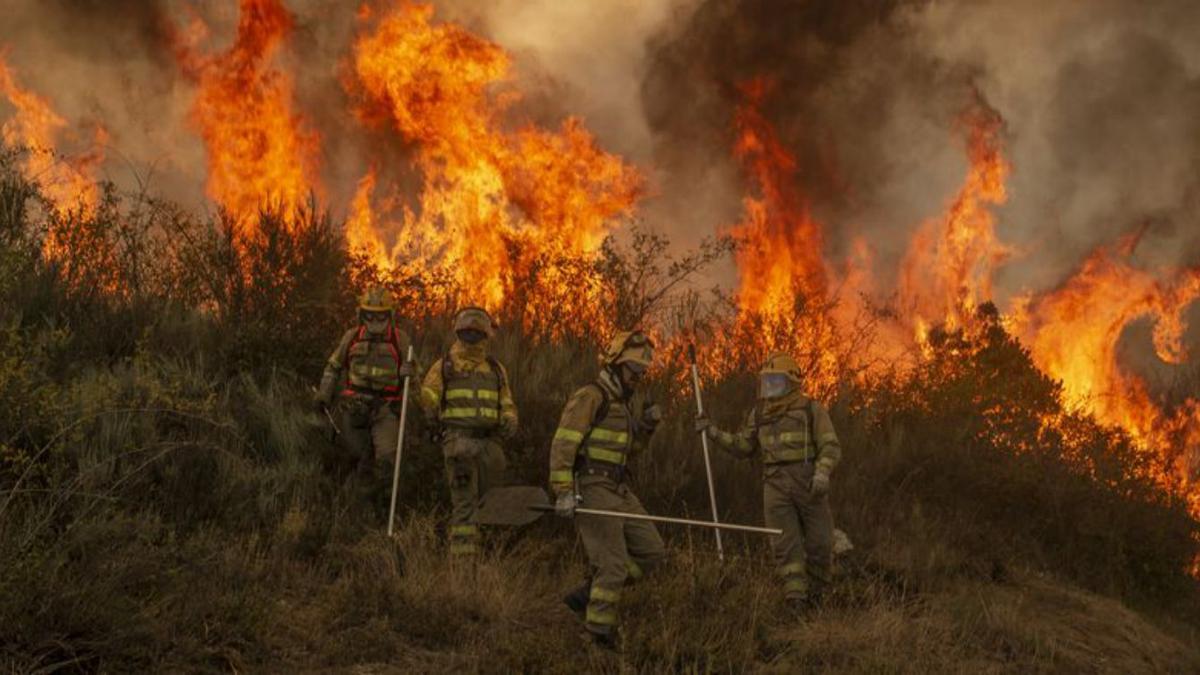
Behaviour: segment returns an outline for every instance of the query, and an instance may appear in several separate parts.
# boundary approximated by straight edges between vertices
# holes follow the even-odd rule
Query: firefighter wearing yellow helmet
[[[414,374],[414,365],[404,359],[410,343],[410,337],[395,324],[395,306],[389,293],[384,288],[370,288],[359,298],[358,325],[346,332],[329,358],[315,400],[315,406],[322,412],[328,412],[336,405],[335,413],[342,418],[342,440],[357,457],[361,473],[370,473],[374,467],[374,461],[390,459],[395,451],[398,437],[398,411],[403,379]]]
[[[787,601],[799,610],[819,605],[823,591],[830,581],[833,562],[834,536],[833,521],[828,496],[830,477],[841,457],[841,448],[827,410],[803,392],[799,367],[789,354],[777,352],[768,356],[760,374],[757,402],[739,433],[730,433],[717,428],[705,417],[697,418],[696,431],[707,432],[718,445],[741,457],[761,453],[764,466],[764,518],[768,527],[783,529],[783,534],[773,538],[773,554]]]
[[[449,528],[449,548],[452,558],[470,558],[479,552],[479,529],[474,522],[478,501],[489,488],[501,483],[507,463],[500,440],[513,438],[518,428],[518,415],[509,384],[508,375],[502,364],[489,353],[489,343],[495,332],[495,322],[483,308],[467,307],[456,315],[454,323],[455,339],[447,354],[432,365],[423,380],[420,400],[427,418],[434,421],[439,429],[452,506]]]
[[[610,648],[616,646],[619,602],[627,578],[638,579],[665,556],[664,543],[652,523],[573,513],[577,503],[592,508],[643,514],[647,513],[629,486],[628,457],[635,447],[646,443],[662,418],[659,408],[635,396],[653,358],[653,344],[642,332],[618,333],[603,354],[601,371],[595,382],[578,389],[567,402],[550,449],[549,483],[556,496],[556,513],[574,519],[592,569],[591,578],[564,598],[564,602],[581,617],[597,644]]]

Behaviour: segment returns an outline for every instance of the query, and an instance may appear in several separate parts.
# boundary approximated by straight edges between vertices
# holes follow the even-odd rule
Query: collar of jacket
[[[632,392],[625,392],[623,387],[618,378],[611,368],[606,366],[602,368],[597,378],[597,384],[605,390],[611,398],[627,403],[632,396]]]
[[[808,398],[803,391],[796,389],[776,400],[767,400],[763,401],[761,410],[763,417],[760,423],[773,420],[792,410],[799,409],[807,405]]]
[[[474,344],[467,344],[459,340],[455,340],[450,349],[450,358],[455,369],[459,371],[467,371],[477,369],[484,363],[487,357],[487,340]]]

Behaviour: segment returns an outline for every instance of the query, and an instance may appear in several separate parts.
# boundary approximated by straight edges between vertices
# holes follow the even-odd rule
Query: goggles
[[[360,314],[361,319],[365,322],[372,322],[387,321],[390,317],[390,312],[384,311],[362,310],[361,309]]]
[[[760,376],[760,396],[764,399],[773,399],[781,397],[787,394],[791,388],[791,381],[787,374],[783,373],[765,373]]]
[[[636,376],[641,376],[645,374],[647,370],[647,366],[641,363],[633,361],[627,361],[620,364],[624,367],[632,374]]]
[[[467,344],[476,344],[482,342],[488,335],[483,331],[475,329],[463,329],[456,332],[456,335],[461,341]]]

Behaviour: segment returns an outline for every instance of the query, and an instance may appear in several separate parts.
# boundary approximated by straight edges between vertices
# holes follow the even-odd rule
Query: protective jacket
[[[567,402],[551,445],[550,456],[550,484],[556,495],[570,490],[576,473],[580,475],[606,475],[620,482],[626,476],[629,457],[636,447],[642,445],[653,430],[640,421],[641,417],[621,393],[621,388],[610,370],[604,369],[595,382],[578,389]]]
[[[841,459],[841,447],[827,411],[822,405],[797,390],[775,402],[762,402],[749,412],[740,432],[731,433],[712,427],[710,432],[714,440],[736,454],[749,456],[759,451],[766,466],[794,462],[811,462],[828,473],[832,472]]]
[[[357,327],[346,332],[328,360],[318,392],[318,399],[326,403],[331,403],[337,393],[349,397],[365,397],[380,398],[391,401],[400,399],[402,380],[400,372],[411,339],[405,332],[394,326],[390,326],[385,334],[375,335],[367,332],[365,327]]]
[[[448,356],[440,359],[431,366],[422,384],[421,403],[427,418],[437,420],[446,428],[480,432],[501,431],[510,434],[517,430],[518,414],[512,395],[507,373],[503,365],[487,354],[485,344],[470,345],[457,340],[451,347]]]

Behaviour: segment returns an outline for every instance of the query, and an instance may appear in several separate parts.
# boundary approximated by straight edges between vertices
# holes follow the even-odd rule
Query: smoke
[[[1196,213],[1200,191],[1200,43],[1194,39],[1200,29],[1200,5],[1185,0],[1135,4],[1113,0],[1047,4],[1023,0],[1019,2],[988,2],[959,7],[937,6],[921,15],[919,38],[941,59],[964,63],[977,72],[976,82],[1005,118],[1011,133],[1010,156],[1015,167],[1008,204],[1001,216],[1001,235],[1026,247],[1026,255],[1012,265],[1004,276],[1006,286],[1041,288],[1054,283],[1095,246],[1143,224],[1151,226],[1138,255],[1146,267],[1200,263],[1200,233]]]
[[[0,24],[0,48],[6,60],[18,71],[22,86],[49,99],[57,112],[71,124],[75,133],[64,139],[60,151],[68,155],[88,153],[93,136],[91,130],[101,125],[109,135],[104,176],[127,188],[137,188],[140,182],[149,181],[151,191],[182,198],[197,198],[201,195],[195,168],[204,169],[201,144],[185,128],[189,95],[178,79],[170,51],[170,26],[165,3],[136,0],[11,0],[5,3],[5,18]],[[4,104],[0,101],[0,115],[4,114]]]
[[[437,19],[460,21],[510,50],[524,101],[513,114],[551,125],[568,115],[580,116],[605,147],[644,167],[652,187],[641,216],[685,246],[738,221],[746,183],[730,153],[739,83],[763,75],[777,82],[764,110],[797,160],[797,184],[828,233],[826,256],[840,260],[852,235],[864,235],[875,248],[882,285],[887,285],[914,229],[942,212],[967,171],[956,119],[978,94],[1006,120],[1006,153],[1013,165],[1008,204],[998,210],[998,235],[1020,251],[998,280],[1003,295],[1053,286],[1092,248],[1144,222],[1151,226],[1138,257],[1146,265],[1195,263],[1200,254],[1200,43],[1200,4],[1186,0],[1153,2],[993,0],[959,3],[914,0],[663,0],[580,3],[534,0],[469,3],[438,0]],[[202,201],[204,153],[186,118],[194,90],[173,59],[173,37],[194,12],[210,26],[205,51],[227,47],[237,18],[237,2],[198,3],[181,0],[9,0],[0,29],[0,45],[26,86],[50,98],[58,111],[80,129],[79,141],[62,149],[83,152],[89,124],[104,124],[111,140],[107,175],[125,187],[152,174],[152,189],[191,204]],[[356,27],[356,5],[338,0],[286,0],[297,24],[279,65],[296,78],[297,107],[323,138],[321,165],[329,206],[342,213],[368,156],[383,141],[397,146],[388,153],[402,160],[402,142],[364,133],[352,119],[352,106],[340,79]]]
[[[891,0],[887,2],[787,2],[764,0],[707,0],[686,20],[654,36],[641,91],[646,117],[654,134],[656,170],[664,179],[662,209],[700,233],[736,219],[742,178],[729,160],[732,111],[738,100],[737,83],[759,75],[776,79],[776,98],[765,110],[798,160],[798,183],[829,235],[828,254],[837,260],[851,235],[864,234],[879,254],[879,279],[891,279],[895,263],[919,223],[940,213],[963,179],[966,161],[953,124],[976,90],[1006,121],[1007,154],[1014,166],[1007,205],[998,211],[999,237],[1017,246],[1021,254],[1000,276],[998,289],[1003,295],[1055,285],[1091,249],[1144,222],[1153,224],[1141,254],[1149,265],[1195,263],[1200,255],[1200,228],[1196,227],[1200,155],[1200,6],[1192,2],[1127,3],[1116,0],[1053,3],[1001,0],[961,3]],[[715,183],[733,188],[705,189]]]

